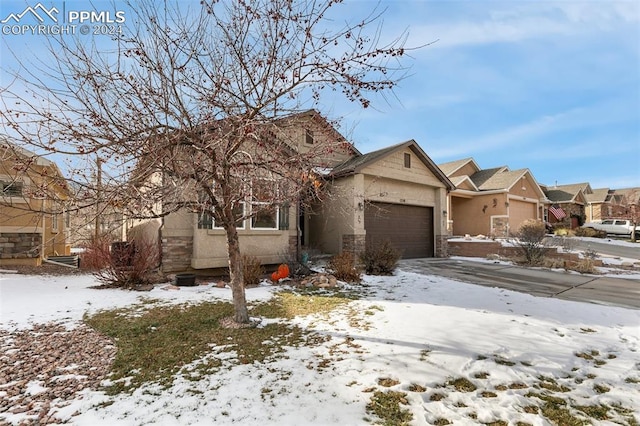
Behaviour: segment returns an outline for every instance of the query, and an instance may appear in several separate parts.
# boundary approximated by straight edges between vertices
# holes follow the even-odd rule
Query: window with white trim
[[[278,192],[276,181],[268,179],[253,179],[251,190],[252,194],[251,207],[252,211],[251,226],[252,229],[270,230],[279,230],[279,209],[271,204],[276,197]]]
[[[216,224],[215,220],[212,214],[208,211],[204,211],[199,214],[198,219],[198,229],[223,229],[222,224]],[[245,203],[237,203],[233,210],[234,217],[238,218],[237,219],[236,224],[237,229],[245,229],[244,220],[242,219],[245,213]]]

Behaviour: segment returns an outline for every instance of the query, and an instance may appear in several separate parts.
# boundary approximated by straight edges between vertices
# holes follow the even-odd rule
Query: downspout
[[[298,194],[296,202],[295,214],[296,232],[296,262],[301,262],[301,233],[300,222],[301,218],[300,215],[301,211],[300,206],[301,202],[300,199],[300,195]],[[304,218],[301,219],[304,220]]]

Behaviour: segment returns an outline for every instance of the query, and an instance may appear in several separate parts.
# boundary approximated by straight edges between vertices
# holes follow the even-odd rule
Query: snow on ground
[[[477,424],[503,420],[514,426],[519,420],[534,425],[548,425],[541,415],[525,412],[532,400],[528,393],[541,391],[540,382],[545,376],[570,389],[561,396],[572,399],[575,405],[619,404],[635,413],[635,422],[640,421],[640,311],[636,310],[536,297],[500,289],[481,287],[437,277],[399,271],[393,277],[364,277],[367,295],[328,317],[296,318],[295,323],[331,336],[329,341],[319,346],[292,350],[270,364],[235,365],[196,382],[178,376],[169,390],[150,384],[129,395],[110,397],[98,391],[86,391],[68,406],[59,409],[56,416],[77,425],[230,425],[360,425],[375,419],[365,412],[373,390],[388,390],[377,383],[381,378],[392,378],[399,383],[388,389],[405,392],[415,425],[429,425],[444,417],[454,424]],[[101,309],[130,305],[143,300],[156,300],[160,303],[195,303],[199,301],[231,298],[230,290],[209,285],[166,291],[159,286],[147,293],[90,289],[95,283],[91,276],[28,276],[0,273],[0,327],[9,330],[28,328],[31,324],[58,321],[69,327],[79,323],[83,315]],[[266,300],[276,288],[262,286],[246,290],[248,300]],[[462,376],[478,386],[472,392],[463,392],[446,383]],[[0,418],[17,424],[22,417],[0,412]]]

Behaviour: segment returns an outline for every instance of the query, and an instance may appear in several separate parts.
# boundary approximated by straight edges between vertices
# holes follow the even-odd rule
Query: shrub
[[[569,269],[583,274],[587,273],[588,274],[594,274],[598,272],[595,266],[595,260],[592,258],[584,258],[574,264],[570,265]]]
[[[94,274],[99,282],[105,285],[130,289],[145,285],[154,283],[157,278],[153,271],[159,266],[160,254],[158,243],[141,238],[130,242],[120,242],[108,244],[96,244],[93,249],[98,259],[107,266],[95,270]]]
[[[110,250],[111,240],[106,237],[101,237],[96,239],[94,238],[83,246],[84,250],[80,257],[80,267],[85,270],[92,271],[97,271],[107,267],[109,265],[111,257]]]
[[[545,258],[542,263],[542,266],[546,268],[554,269],[558,269],[565,268],[565,264],[566,264],[565,260],[560,258],[555,258],[549,257],[551,258]]]
[[[260,281],[261,276],[264,275],[264,270],[260,262],[256,257],[248,255],[242,255],[242,259],[244,282],[245,286],[248,285],[258,285]]]
[[[348,251],[345,251],[333,257],[329,260],[328,267],[332,272],[335,277],[339,280],[347,282],[359,282],[361,278],[361,271],[356,262],[354,254]]]
[[[385,240],[384,242],[373,244],[368,244],[364,252],[361,254],[360,259],[364,266],[365,271],[367,274],[378,275],[392,275],[401,256],[400,252],[392,246],[390,242]]]
[[[577,228],[575,231],[575,235],[581,237],[606,238],[607,235],[605,231],[593,229],[594,228],[584,228],[580,227],[582,228]]]
[[[528,265],[538,265],[542,264],[545,254],[544,237],[545,239],[546,231],[545,225],[543,222],[536,220],[526,220],[521,226],[516,234],[518,239],[517,244],[524,258],[524,262]]]

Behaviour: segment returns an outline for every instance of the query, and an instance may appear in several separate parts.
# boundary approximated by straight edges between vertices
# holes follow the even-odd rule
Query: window
[[[604,224],[608,225],[612,225],[613,224],[613,220],[603,220],[602,222],[603,226]]]
[[[304,137],[305,144],[311,145],[314,144],[314,134],[312,130],[307,129],[305,132],[305,139]]]
[[[11,181],[0,181],[0,188],[4,197],[22,197],[23,193],[23,185],[21,182]]]
[[[268,179],[252,179],[252,199],[251,206],[253,216],[251,222],[251,229],[279,229],[279,209],[271,205],[276,197],[278,192],[276,181]]]
[[[404,167],[407,168],[411,168],[411,155],[408,153],[404,153]]]
[[[198,229],[224,229],[220,225],[215,223],[215,220],[213,216],[210,212],[206,211],[200,213],[198,217]],[[244,215],[244,203],[237,203],[233,210],[234,217],[238,218],[236,224],[238,229],[244,229],[244,220],[242,219]]]
[[[263,207],[261,208],[257,205],[252,206],[258,210],[252,218],[251,225],[252,229],[278,229],[279,219],[279,214],[278,210],[274,207]]]
[[[56,213],[52,213],[52,230],[58,230],[59,222],[59,215]]]

